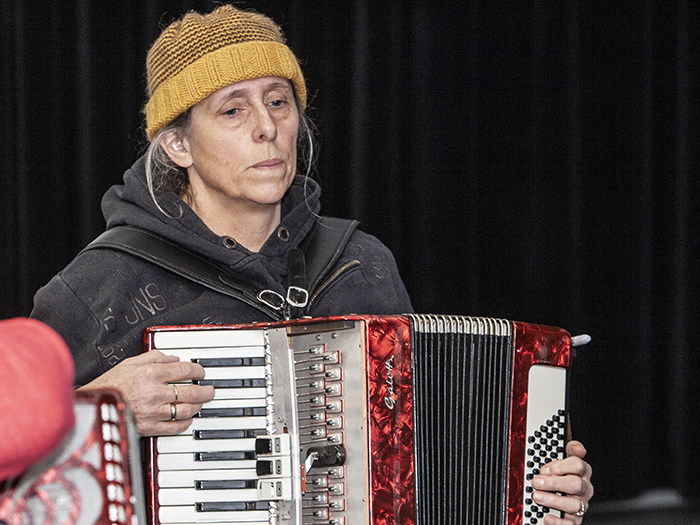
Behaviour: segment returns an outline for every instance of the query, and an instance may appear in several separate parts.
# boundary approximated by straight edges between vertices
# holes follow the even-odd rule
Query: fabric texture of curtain
[[[323,213],[360,219],[364,229],[382,239],[394,252],[417,311],[497,317],[560,326],[574,333],[590,333],[594,342],[578,351],[571,380],[573,434],[588,446],[599,501],[627,498],[653,487],[671,487],[689,496],[700,496],[694,476],[700,469],[698,433],[700,356],[691,334],[700,321],[698,253],[700,228],[699,121],[700,8],[689,0],[582,1],[578,0],[474,1],[363,0],[340,2],[251,0],[237,5],[262,11],[280,23],[304,70],[310,94],[310,115],[318,126],[321,145],[317,176],[324,190]],[[145,101],[145,54],[160,28],[189,9],[211,10],[217,2],[150,0],[135,2],[5,0],[0,4],[2,61],[0,191],[0,319],[30,313],[33,294],[104,228],[99,199],[139,155],[144,143],[141,110]]]

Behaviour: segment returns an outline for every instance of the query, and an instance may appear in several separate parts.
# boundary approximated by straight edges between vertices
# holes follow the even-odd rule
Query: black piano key
[[[265,430],[261,429],[251,429],[247,430],[233,429],[227,430],[215,429],[213,430],[195,430],[193,434],[195,440],[220,439],[231,439],[254,438],[260,435],[265,435]]]
[[[258,358],[195,358],[191,359],[191,362],[199,364],[204,367],[230,367],[253,366],[265,366],[265,357],[260,357]]]
[[[269,503],[265,501],[261,501],[257,502],[208,502],[196,503],[195,507],[198,512],[212,512],[235,511],[258,510],[268,510],[269,506]]]
[[[198,490],[209,490],[232,489],[238,489],[257,488],[257,480],[253,479],[251,480],[199,480],[195,482],[195,488]]]
[[[255,451],[218,451],[214,452],[195,452],[195,461],[225,461],[248,460],[252,460],[256,459]]]
[[[266,379],[213,379],[209,380],[205,379],[203,380],[195,380],[194,383],[203,386],[213,386],[216,388],[247,388],[266,387]]]
[[[256,439],[255,450],[257,455],[261,455],[270,454],[273,452],[272,439]]]
[[[256,476],[271,476],[274,472],[274,466],[273,461],[258,460],[256,464]]]
[[[203,408],[197,413],[195,417],[203,418],[216,417],[241,417],[264,416],[268,415],[266,407],[250,407],[248,408]]]

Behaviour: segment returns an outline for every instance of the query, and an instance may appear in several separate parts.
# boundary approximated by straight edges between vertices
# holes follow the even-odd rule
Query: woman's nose
[[[255,116],[254,131],[254,140],[265,141],[270,141],[275,139],[277,134],[277,126],[274,118],[266,106],[262,108],[257,108],[254,112]]]

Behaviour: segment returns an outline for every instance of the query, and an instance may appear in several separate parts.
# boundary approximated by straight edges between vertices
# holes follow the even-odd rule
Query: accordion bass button
[[[336,364],[340,364],[341,359],[339,351],[332,351],[334,352],[330,352],[326,353],[323,357],[323,360],[327,363]]]
[[[316,362],[308,366],[308,370],[312,375],[315,374],[325,374],[326,370],[326,366],[324,363],[320,362]]]
[[[326,382],[324,378],[319,378],[310,382],[308,386],[311,392],[312,391],[313,392],[324,391],[326,387]]]
[[[329,468],[327,473],[329,477],[338,479],[340,478],[344,478],[345,476],[345,470],[343,466],[336,466],[338,467],[333,467]]]
[[[320,519],[327,520],[329,516],[329,510],[326,508],[317,508],[319,509],[314,509],[313,513],[312,511],[312,516],[316,519]]]
[[[314,504],[320,504],[327,505],[329,500],[329,496],[327,492],[317,492],[319,493],[314,493],[311,499]]]
[[[331,433],[327,435],[327,441],[334,444],[338,445],[342,445],[344,442],[344,437],[342,432],[338,432],[340,433]]]
[[[326,398],[325,394],[319,394],[309,399],[309,405],[313,407],[324,407],[326,404]]]
[[[325,389],[325,393],[329,396],[336,397],[342,395],[342,386],[341,382],[336,384],[330,385]]]
[[[326,410],[331,413],[341,413],[343,410],[342,400],[336,400],[338,401],[333,401],[327,404],[326,406]]]
[[[326,351],[326,344],[322,343],[320,344],[313,345],[308,348],[308,353],[312,355],[321,355],[325,353]]]
[[[346,510],[345,499],[337,499],[335,500],[331,500],[328,505],[332,512],[342,512]]]
[[[317,411],[319,412],[314,412],[310,413],[309,418],[311,420],[315,422],[326,422],[327,417],[325,411]]]
[[[334,495],[344,495],[345,493],[345,484],[341,482],[342,483],[333,483],[329,485],[328,490],[328,491]]]
[[[325,438],[327,437],[327,431],[325,427],[326,426],[316,426],[311,428],[310,432],[310,436],[314,439]]]
[[[329,484],[327,476],[314,476],[312,477],[307,477],[307,485],[309,484],[315,487],[320,488],[327,488]]]
[[[331,369],[327,369],[325,373],[325,376],[327,380],[332,381],[338,381],[342,380],[342,368],[333,368]]]
[[[336,416],[334,417],[328,418],[326,422],[327,426],[334,429],[338,429],[343,428],[343,417],[341,416]]]

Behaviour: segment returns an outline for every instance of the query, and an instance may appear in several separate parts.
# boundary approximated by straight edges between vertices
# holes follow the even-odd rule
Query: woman
[[[298,151],[305,152],[308,163],[314,146],[305,117],[306,87],[296,59],[285,43],[280,30],[269,18],[224,5],[205,17],[191,12],[164,30],[150,50],[147,61],[149,100],[145,109],[150,149],[124,176],[124,185],[112,187],[102,201],[107,228],[127,224],[155,233],[215,261],[233,274],[281,297],[287,297],[289,253],[304,239],[318,217],[320,189],[311,179],[296,175]],[[168,382],[203,378],[203,368],[154,352],[141,354],[141,333],[146,326],[170,324],[237,323],[269,320],[256,307],[211,291],[130,255],[99,249],[83,252],[62,272],[36,294],[33,316],[53,326],[67,341],[76,362],[76,382],[86,388],[118,387],[134,411],[141,435],[176,434],[186,429],[199,408],[213,397],[213,388],[194,385],[178,387],[176,415],[171,408],[174,391]],[[348,269],[316,298],[306,314],[313,317],[352,313],[393,314],[413,311],[391,253],[375,238],[356,230],[335,266]],[[552,473],[540,476],[543,491],[563,491],[580,497],[565,497],[545,492],[535,493],[535,499],[573,514],[584,509],[592,493],[589,466],[580,459],[586,454],[579,442],[570,443],[568,459],[548,465]]]

